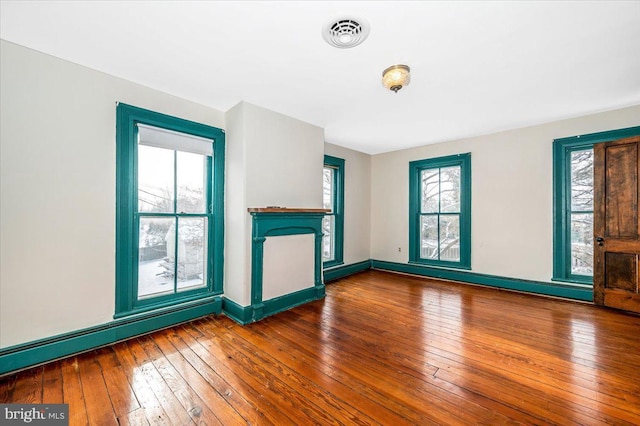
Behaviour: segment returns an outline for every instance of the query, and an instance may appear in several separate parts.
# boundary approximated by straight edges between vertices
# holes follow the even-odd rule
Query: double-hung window
[[[219,294],[222,289],[223,201],[224,133],[220,129],[119,103],[117,110],[117,247],[116,317]]]
[[[409,187],[410,195],[409,212],[409,260],[416,263],[461,268],[470,268],[471,218],[471,158],[469,153],[411,162]]]
[[[593,171],[594,163],[593,148],[594,144],[640,135],[640,127],[629,128],[559,139],[554,140],[553,146],[554,202],[554,245],[553,276],[554,280],[583,284],[593,284],[593,248],[594,176]]]
[[[323,238],[322,245],[323,267],[325,268],[338,265],[343,263],[343,243],[344,213],[344,170],[345,160],[339,158],[325,155],[324,159],[323,178],[323,208],[331,210],[323,219]]]

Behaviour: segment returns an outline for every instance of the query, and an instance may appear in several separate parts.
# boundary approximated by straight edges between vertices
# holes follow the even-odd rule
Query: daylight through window
[[[593,149],[572,151],[570,155],[571,174],[570,183],[570,195],[571,199],[570,208],[571,258],[571,273],[579,275],[593,275],[593,154]]]
[[[469,191],[470,155],[463,155],[418,161],[410,163],[411,178],[410,187],[411,198],[410,205],[411,216],[410,231],[410,261],[464,267],[470,264],[469,243],[469,221],[470,212]]]
[[[325,166],[323,169],[323,208],[331,211],[324,217],[322,226],[324,235],[323,238],[322,247],[323,261],[331,261],[335,259],[335,224],[334,195],[335,191],[334,187],[335,177],[335,168]]]
[[[169,294],[205,286],[207,282],[207,242],[209,185],[207,179],[211,165],[213,141],[184,134],[164,131],[158,128],[138,125],[138,202],[139,232],[138,298]]]
[[[219,129],[119,103],[117,129],[117,177],[116,306],[116,317],[132,314],[220,293],[222,289],[223,200],[224,156],[224,133]]]
[[[343,237],[344,215],[344,159],[339,158],[326,155],[324,159],[323,176],[323,208],[331,210],[325,216],[322,223],[323,231],[322,249],[323,265],[324,268],[338,265],[343,263]]]
[[[593,283],[594,266],[593,262],[594,248],[593,226],[594,222],[594,167],[595,163],[594,152],[594,145],[628,137],[640,135],[640,127],[628,128],[557,139],[553,143],[553,164],[554,222],[553,245],[554,249],[553,264],[553,280],[589,285]]]

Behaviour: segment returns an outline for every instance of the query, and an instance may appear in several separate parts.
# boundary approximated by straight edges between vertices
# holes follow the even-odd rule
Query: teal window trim
[[[442,157],[415,161],[409,163],[409,263],[464,269],[471,269],[471,153],[466,153]],[[421,206],[421,174],[423,170],[443,168],[453,166],[460,166],[461,172],[460,227],[460,262],[455,262],[420,258],[420,228]],[[446,215],[446,213],[438,213],[438,215]]]
[[[332,260],[323,262],[323,268],[329,268],[343,264],[344,254],[344,184],[345,160],[337,157],[326,155],[324,157],[324,166],[335,169],[333,187],[333,204],[334,208],[332,212],[327,215],[334,215],[334,221],[335,225],[334,232],[334,259]]]
[[[224,172],[225,134],[223,130],[210,126],[120,103],[117,105],[116,146],[116,298],[114,319],[200,299],[223,293],[224,200]],[[146,214],[137,212],[137,124],[144,124],[213,140],[213,156],[206,166],[208,183],[207,203],[209,207],[205,214],[171,214],[170,217],[208,217],[208,256],[207,260],[208,280],[205,287],[185,292],[139,300],[137,296],[138,219]],[[163,216],[155,213],[151,216]]]
[[[640,126],[626,128],[558,139],[553,140],[553,274],[552,281],[592,285],[594,276],[571,274],[571,231],[570,227],[571,203],[571,152],[592,149],[595,144],[640,135]]]

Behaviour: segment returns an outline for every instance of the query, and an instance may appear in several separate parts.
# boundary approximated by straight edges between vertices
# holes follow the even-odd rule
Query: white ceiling
[[[329,142],[372,154],[476,135],[640,104],[640,1],[540,2],[430,2],[370,1],[348,2],[295,1],[274,2],[96,1],[0,1],[0,38],[225,111],[242,100],[321,126]],[[321,29],[327,20],[347,14],[368,20],[372,32],[362,45],[349,49],[332,48],[322,39]],[[381,71],[397,62],[411,66],[412,84],[396,94],[381,87]]]

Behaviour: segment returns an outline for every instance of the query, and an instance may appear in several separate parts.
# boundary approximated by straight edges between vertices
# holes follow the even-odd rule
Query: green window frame
[[[323,207],[332,210],[323,217],[323,230],[324,234],[322,243],[323,259],[323,268],[327,268],[343,264],[344,240],[344,182],[345,160],[337,157],[326,155],[324,156],[323,179]]]
[[[467,153],[409,162],[409,263],[465,269],[471,269],[471,153]],[[448,187],[459,185],[458,198],[451,204],[442,203],[446,192],[457,194]],[[437,186],[434,196],[425,196],[427,190]],[[431,231],[430,238],[423,238],[424,233]],[[457,237],[450,229],[459,228]],[[442,182],[447,184],[447,189],[443,189]],[[450,240],[448,235],[455,235]],[[449,246],[442,246],[448,242]]]
[[[588,253],[589,247],[593,253],[593,237],[591,224],[591,246],[584,248],[585,244],[580,244],[579,236],[586,231],[579,227],[580,218],[588,219],[589,215],[593,216],[593,207],[579,201],[572,203],[572,199],[580,196],[578,190],[583,192],[587,190],[584,184],[578,181],[575,187],[572,186],[572,174],[579,172],[577,160],[581,154],[593,153],[593,144],[612,141],[623,138],[640,135],[640,126],[556,139],[553,143],[553,275],[552,280],[585,285],[593,285],[593,274],[579,273],[581,266],[576,264],[579,259],[572,254],[581,252]],[[584,169],[584,159],[579,167]],[[574,241],[572,233],[579,239]],[[574,242],[576,250],[571,249]],[[588,268],[582,267],[583,272]],[[572,163],[577,165],[572,168]],[[591,176],[591,186],[593,181]]]
[[[114,319],[202,299],[221,294],[223,289],[224,197],[224,169],[225,135],[221,129],[121,103],[116,108],[116,296]],[[161,290],[154,289],[148,293],[139,293],[139,276],[146,273],[142,267],[145,251],[140,246],[142,232],[148,238],[147,229],[155,222],[161,224],[161,229],[154,232],[162,236],[166,226],[164,269],[168,285]],[[139,195],[139,165],[144,170],[155,170],[150,172],[174,184],[165,187],[171,197],[156,198],[166,200],[163,208],[168,210],[149,211],[138,205]],[[194,210],[179,204],[184,190],[178,188],[178,182],[181,178],[177,171],[190,169],[185,158],[195,159],[202,189],[195,198],[199,204]],[[154,164],[146,169],[139,163],[141,146],[146,150],[153,149],[168,160],[164,169]],[[138,141],[140,131],[161,133],[169,135],[169,145],[150,146]],[[190,266],[193,270],[193,259],[198,259],[195,264],[202,273],[195,281],[202,280],[195,285],[190,285],[185,270]],[[206,154],[189,150],[193,148],[170,145],[175,140],[181,138],[189,143],[197,143],[197,149],[203,149]],[[198,241],[197,254],[187,255],[186,241]],[[181,252],[185,260],[180,264]],[[212,141],[212,146],[207,145],[208,140]]]

